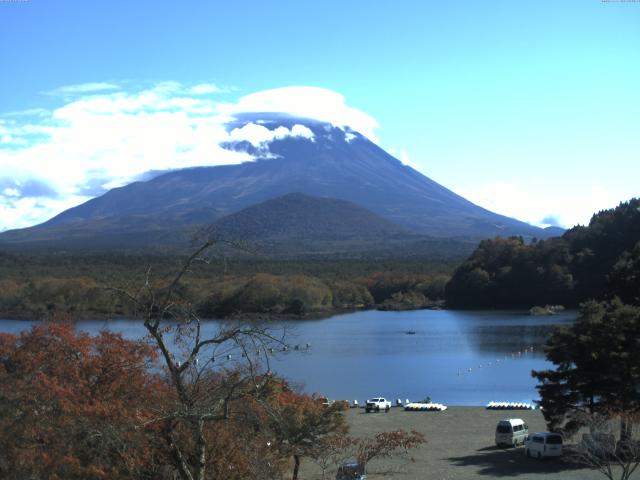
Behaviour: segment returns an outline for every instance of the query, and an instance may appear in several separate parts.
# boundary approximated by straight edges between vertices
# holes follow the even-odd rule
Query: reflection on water
[[[402,312],[365,311],[318,320],[281,322],[276,325],[287,329],[288,342],[293,345],[312,345],[307,351],[291,351],[273,358],[272,368],[310,392],[320,392],[332,398],[357,399],[361,402],[371,396],[417,400],[430,396],[435,401],[451,405],[476,405],[494,401],[531,401],[536,398],[535,381],[530,374],[531,370],[548,368],[549,364],[544,359],[542,348],[553,325],[571,323],[575,318],[575,312],[567,312],[551,317],[534,317],[518,312],[423,311]],[[80,321],[78,327],[94,334],[104,328],[119,331],[127,338],[140,338],[146,333],[139,321],[120,320],[108,322]],[[29,327],[29,322],[0,321],[0,331],[18,331]],[[218,321],[209,321],[206,328],[212,330],[219,326]]]
[[[312,353],[308,355],[280,358],[274,368],[288,377],[305,383],[307,391],[321,392],[331,397],[362,400],[375,395],[414,400],[428,397],[447,404],[470,405],[484,404],[490,401],[532,401],[538,397],[530,370],[548,368],[542,348],[554,325],[570,323],[575,319],[575,311],[552,317],[534,317],[518,312],[421,311],[399,312],[373,312],[369,311],[333,317],[327,320],[296,322],[296,342],[313,342]],[[290,328],[293,322],[286,322]]]

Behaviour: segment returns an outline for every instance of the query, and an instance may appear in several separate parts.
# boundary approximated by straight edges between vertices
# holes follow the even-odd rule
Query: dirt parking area
[[[558,479],[577,480],[605,479],[600,473],[574,464],[566,458],[537,460],[526,458],[523,447],[503,449],[494,445],[494,434],[497,421],[506,418],[522,418],[529,426],[529,432],[545,431],[545,424],[541,411],[490,411],[480,407],[451,407],[444,412],[409,412],[393,407],[389,413],[366,413],[361,409],[351,409],[346,413],[353,436],[366,436],[382,431],[395,430],[401,428],[407,430],[414,429],[426,435],[427,443],[410,453],[412,459],[374,460],[368,466],[368,480],[395,479],[401,480],[418,479],[450,480],[459,479],[516,478],[520,480]],[[318,467],[307,461],[302,465],[301,478],[311,480],[321,479]],[[330,470],[325,478],[335,479],[335,470]]]

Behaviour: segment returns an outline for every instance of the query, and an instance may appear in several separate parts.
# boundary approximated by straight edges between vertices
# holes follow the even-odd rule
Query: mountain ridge
[[[228,128],[238,128],[253,123],[269,127],[302,125],[312,132],[313,138],[284,137],[256,146],[244,140],[226,146],[257,156],[254,161],[233,165],[189,168],[162,173],[146,181],[139,181],[113,189],[100,196],[67,210],[38,226],[0,233],[0,244],[27,242],[42,238],[63,242],[66,236],[96,227],[102,237],[93,240],[107,244],[110,237],[135,237],[140,245],[184,243],[185,234],[170,234],[179,230],[190,231],[213,224],[223,217],[272,199],[296,192],[319,198],[328,198],[350,202],[396,225],[408,234],[426,235],[430,237],[463,237],[476,240],[501,236],[519,235],[528,238],[547,238],[551,232],[489,211],[472,203],[401,162],[358,133],[317,121],[270,114],[256,114],[236,119]]]

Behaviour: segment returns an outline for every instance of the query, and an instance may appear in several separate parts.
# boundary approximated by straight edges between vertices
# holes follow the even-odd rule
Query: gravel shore
[[[540,410],[489,411],[481,407],[450,407],[444,412],[406,412],[400,408],[392,408],[389,413],[365,413],[363,409],[351,409],[346,413],[352,436],[367,436],[382,431],[402,429],[414,429],[424,434],[428,442],[410,453],[413,459],[375,460],[368,465],[368,480],[396,479],[401,480],[413,480],[432,479],[437,480],[506,478],[513,477],[522,480],[558,479],[577,480],[604,479],[601,473],[571,463],[567,458],[538,460],[525,458],[523,447],[503,449],[495,446],[494,437],[496,423],[503,418],[522,418],[529,426],[530,432],[545,431],[545,423]],[[304,461],[300,478],[307,480],[320,479],[320,470],[312,462]],[[325,474],[327,480],[335,480],[335,468]]]

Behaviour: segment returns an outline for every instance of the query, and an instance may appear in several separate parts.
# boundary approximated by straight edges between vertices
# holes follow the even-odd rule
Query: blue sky
[[[0,230],[34,224],[107,188],[127,182],[144,170],[243,161],[222,153],[215,142],[225,135],[218,129],[221,115],[229,115],[251,103],[274,102],[283,108],[309,102],[302,110],[313,114],[323,105],[331,106],[330,118],[349,117],[351,123],[369,130],[381,146],[443,185],[492,210],[537,224],[560,223],[567,226],[588,221],[590,214],[640,194],[640,3],[587,0],[573,1],[512,1],[280,2],[58,1],[0,2],[0,59],[3,71],[0,93]],[[306,90],[286,89],[251,97],[255,93],[290,86],[320,87]]]

